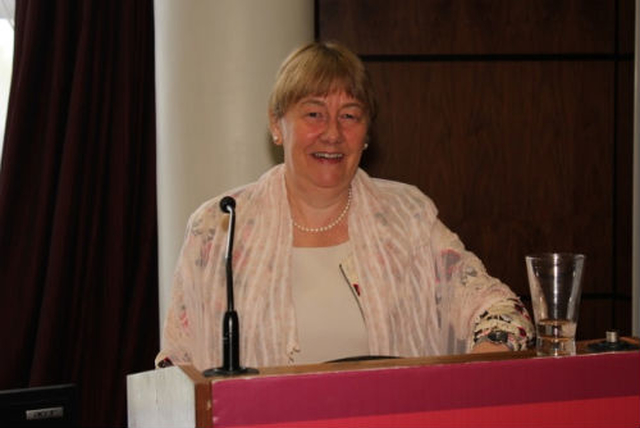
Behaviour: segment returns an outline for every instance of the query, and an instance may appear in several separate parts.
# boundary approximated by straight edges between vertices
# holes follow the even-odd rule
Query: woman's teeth
[[[328,159],[338,159],[343,157],[343,153],[333,153],[315,152],[317,153],[313,153],[313,156],[317,158]]]

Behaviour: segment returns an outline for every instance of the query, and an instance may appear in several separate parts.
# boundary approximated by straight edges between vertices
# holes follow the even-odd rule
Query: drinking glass
[[[544,253],[525,256],[536,329],[536,351],[539,356],[550,356],[575,355],[575,336],[578,319],[582,284],[582,276],[585,258],[584,254],[562,253]]]

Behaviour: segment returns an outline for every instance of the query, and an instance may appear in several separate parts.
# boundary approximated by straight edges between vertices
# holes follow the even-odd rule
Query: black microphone
[[[239,319],[234,307],[234,298],[233,279],[232,260],[235,224],[235,210],[236,202],[231,196],[224,196],[220,202],[220,208],[225,213],[229,213],[229,226],[227,238],[227,246],[225,254],[226,268],[227,292],[227,309],[224,315],[223,322],[223,365],[220,367],[208,369],[203,372],[203,376],[229,376],[259,372],[255,369],[240,366],[240,354],[239,350],[240,336],[240,330]]]

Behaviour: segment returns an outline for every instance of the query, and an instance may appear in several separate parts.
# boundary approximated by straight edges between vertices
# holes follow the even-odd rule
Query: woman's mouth
[[[317,159],[336,160],[343,158],[344,154],[342,153],[335,153],[319,152],[315,152],[311,155]]]

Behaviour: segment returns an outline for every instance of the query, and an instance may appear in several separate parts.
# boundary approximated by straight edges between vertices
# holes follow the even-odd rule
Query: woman
[[[237,200],[237,219],[234,257],[236,306],[241,322],[241,363],[255,367],[318,362],[358,355],[419,356],[525,348],[533,334],[531,322],[523,306],[507,286],[488,275],[479,259],[465,250],[461,241],[438,220],[435,205],[414,186],[370,177],[358,167],[376,111],[372,87],[362,62],[346,48],[334,43],[311,43],[291,53],[279,70],[269,105],[270,130],[275,144],[283,146],[284,163],[271,169],[254,183],[227,193]],[[225,308],[225,271],[223,258],[226,242],[226,215],[220,212],[217,197],[203,205],[191,216],[175,276],[172,299],[164,330],[164,347],[155,361],[190,362],[201,370],[221,364],[221,321]]]

